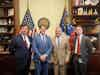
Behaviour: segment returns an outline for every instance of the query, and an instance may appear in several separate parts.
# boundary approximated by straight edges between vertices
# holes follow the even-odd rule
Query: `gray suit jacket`
[[[83,63],[87,63],[90,53],[91,54],[93,47],[93,46],[90,40],[87,36],[83,35],[81,41],[80,53],[80,57]],[[74,44],[75,46],[76,39],[75,37],[75,41]],[[74,49],[75,51],[75,47],[74,45]]]

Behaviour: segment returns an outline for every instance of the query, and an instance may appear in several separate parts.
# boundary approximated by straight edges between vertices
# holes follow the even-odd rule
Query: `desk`
[[[16,75],[15,72],[16,74],[16,70],[15,57],[14,56],[9,54],[10,53],[4,52],[2,53],[0,53],[0,75]]]
[[[100,53],[98,52],[96,53],[91,55],[91,56],[88,63],[88,68],[87,66],[88,70],[88,75],[100,75]]]

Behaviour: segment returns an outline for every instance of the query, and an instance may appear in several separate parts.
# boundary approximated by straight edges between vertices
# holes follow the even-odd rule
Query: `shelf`
[[[10,54],[10,52],[6,51],[2,52],[0,52],[0,55]]]
[[[0,5],[0,8],[13,8],[13,6],[11,5],[5,5],[7,6]]]
[[[8,45],[10,43],[6,41],[7,42],[2,42],[0,41],[1,42],[0,45]]]
[[[14,25],[10,24],[12,25],[9,24],[7,25],[0,25],[0,27],[14,27]]]
[[[19,17],[18,12],[19,14],[18,9],[18,5],[19,1],[15,0],[0,0],[0,23],[1,21],[0,26],[0,49],[4,51],[8,50],[8,46],[11,41],[11,40],[14,35],[15,34],[16,34],[15,28],[17,31],[17,25],[19,25],[19,21],[15,21],[18,20],[18,15]]]
[[[90,23],[86,24],[82,23],[76,23],[78,24],[73,24],[73,26],[76,26],[81,25],[82,27],[86,27],[93,26],[94,27],[98,25],[99,24],[88,24]]]
[[[80,20],[82,19],[76,19],[74,20],[76,23],[80,23],[91,24],[95,24],[95,20],[92,20],[88,19],[90,20],[84,19]]]
[[[94,19],[100,16],[98,15],[73,15],[73,18],[79,18],[83,19],[81,18],[90,19]]]
[[[5,32],[4,34],[4,32],[0,32],[0,35],[4,35],[8,36],[9,35],[13,35],[14,33]]]
[[[90,36],[97,36],[97,33],[85,33],[85,35]]]
[[[79,6],[73,6],[74,9],[81,8],[96,8],[98,6],[86,5],[81,5]]]
[[[0,19],[5,19],[14,18],[14,14],[13,16],[0,16]]]
[[[84,2],[82,6],[80,2],[78,6],[74,6],[79,3],[75,1],[78,1],[76,0],[71,0],[72,4],[71,5],[71,14],[73,26],[75,26],[75,27],[79,25],[82,26],[83,30],[83,34],[84,34],[90,38],[90,40],[94,40],[92,42],[94,49],[95,47],[97,51],[99,49],[100,51],[100,48],[98,47],[100,44],[100,43],[97,42],[100,42],[99,39],[98,34],[100,31],[99,29],[100,25],[98,18],[100,17],[100,11],[99,13],[100,8],[99,10],[100,6],[100,0],[99,3],[96,5],[85,5]],[[87,0],[83,0],[85,1]],[[100,52],[99,53],[100,55]]]
[[[0,40],[1,44],[3,42],[9,42],[11,40],[11,36],[8,37],[7,35],[7,38],[6,38],[2,36],[1,35]]]

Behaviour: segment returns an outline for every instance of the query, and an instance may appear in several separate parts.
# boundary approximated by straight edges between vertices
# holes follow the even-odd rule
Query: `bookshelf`
[[[18,14],[18,0],[0,0],[0,52],[7,51],[9,46],[9,44],[13,35],[17,33],[16,32],[18,25],[18,16],[17,18]]]
[[[95,49],[95,51],[92,51],[94,52],[90,55],[89,60],[87,64],[87,75],[99,75],[100,73],[100,64],[99,66],[100,62],[99,60],[100,56],[100,0],[71,0],[71,9],[70,7],[71,11],[71,19],[74,26],[81,25],[83,28],[85,36],[86,35],[89,37]]]
[[[72,22],[74,26],[81,25],[83,27],[84,33],[85,35],[89,36],[93,43],[94,46],[97,50],[98,48],[99,47],[95,46],[97,43],[95,43],[95,45],[94,44],[94,42],[98,40],[98,32],[100,32],[100,30],[96,30],[98,29],[99,26],[100,28],[100,23],[99,23],[96,21],[99,17],[100,19],[100,14],[99,10],[100,6],[98,6],[100,3],[100,1],[98,0],[71,0],[71,4],[72,2],[71,7],[71,12]]]

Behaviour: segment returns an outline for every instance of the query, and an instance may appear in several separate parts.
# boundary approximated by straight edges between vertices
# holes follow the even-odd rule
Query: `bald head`
[[[62,33],[62,31],[61,27],[56,27],[55,33],[58,38]]]

